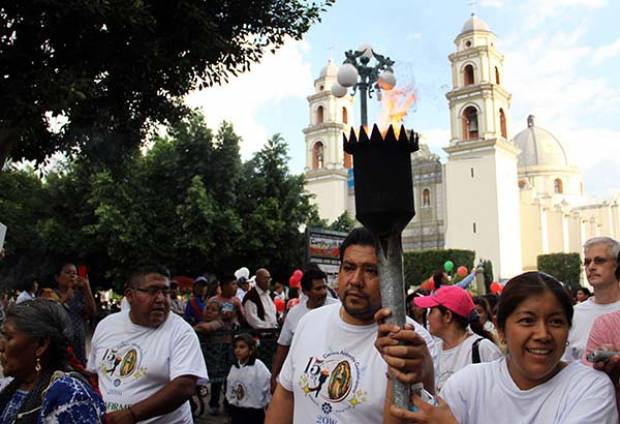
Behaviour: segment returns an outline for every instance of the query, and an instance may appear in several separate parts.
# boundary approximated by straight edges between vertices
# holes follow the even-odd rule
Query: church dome
[[[329,59],[327,65],[322,68],[319,74],[319,78],[331,77],[336,78],[339,66],[333,63],[331,59]]]
[[[472,13],[471,17],[464,23],[461,33],[473,31],[485,31],[490,32],[490,28],[483,20],[479,18],[474,14]]]
[[[565,150],[559,140],[546,130],[535,126],[533,114],[527,117],[528,128],[518,133],[513,139],[514,144],[521,151],[518,157],[518,167],[536,166],[541,165],[559,167],[569,167],[568,157]]]

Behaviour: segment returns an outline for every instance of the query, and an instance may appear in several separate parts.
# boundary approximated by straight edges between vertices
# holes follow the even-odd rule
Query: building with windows
[[[473,14],[466,22],[455,40],[455,51],[449,55],[452,74],[452,88],[446,95],[450,120],[451,136],[444,149],[448,156],[444,164],[423,145],[412,157],[412,169],[416,215],[403,233],[403,248],[411,250],[442,248],[474,249],[478,258],[492,260],[497,278],[508,278],[524,270],[535,270],[538,254],[581,252],[583,243],[592,236],[605,235],[620,239],[620,193],[610,199],[593,200],[585,194],[581,170],[572,163],[560,141],[548,131],[536,125],[534,116],[527,117],[527,127],[512,138],[508,132],[512,97],[502,81],[504,56],[496,49],[496,37],[484,21]],[[310,109],[310,126],[305,129],[307,190],[315,195],[321,217],[331,222],[345,210],[355,216],[351,158],[342,151],[342,131],[348,131],[348,118],[354,99],[348,96],[338,100],[329,91],[336,78],[337,66],[329,62],[315,82],[315,93],[308,97]]]

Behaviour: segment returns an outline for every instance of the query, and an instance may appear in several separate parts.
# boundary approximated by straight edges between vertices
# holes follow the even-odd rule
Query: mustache
[[[354,295],[357,297],[359,297],[365,299],[369,299],[369,296],[366,294],[356,289],[352,289],[350,288],[346,290],[345,289],[344,296],[345,298],[350,295]]]

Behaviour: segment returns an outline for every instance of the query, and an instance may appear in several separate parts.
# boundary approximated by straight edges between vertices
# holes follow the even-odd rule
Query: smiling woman
[[[568,365],[560,360],[564,352],[573,315],[572,302],[564,287],[552,276],[537,272],[528,272],[513,278],[505,286],[499,302],[497,320],[500,339],[506,344],[508,352],[506,357],[489,363],[469,365],[449,378],[441,393],[445,401],[437,408],[422,403],[417,397],[413,401],[421,408],[420,412],[413,413],[392,407],[392,412],[395,416],[415,422],[488,423],[506,422],[506,417],[518,417],[520,423],[618,423],[613,386],[606,375],[576,362]]]

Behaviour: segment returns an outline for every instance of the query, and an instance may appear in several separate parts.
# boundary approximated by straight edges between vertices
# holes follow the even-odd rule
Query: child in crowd
[[[237,361],[230,369],[227,380],[226,398],[229,404],[229,412],[232,419],[232,424],[263,424],[265,416],[265,409],[271,399],[270,388],[270,382],[271,374],[263,362],[256,358],[257,345],[255,340],[248,334],[243,333],[235,337],[233,343],[235,356]]]
[[[451,375],[468,365],[474,363],[489,362],[501,357],[502,353],[494,343],[492,335],[483,329],[470,294],[462,288],[457,286],[442,286],[431,295],[414,298],[415,306],[422,308],[430,308],[427,318],[429,332],[440,340],[440,347],[439,372],[435,379],[439,391]],[[470,327],[473,333],[469,331]]]
[[[210,300],[205,307],[203,314],[203,321],[199,322],[198,324],[194,325],[194,329],[198,332],[207,333],[211,333],[224,328],[225,327],[224,323],[221,318],[222,305],[218,302],[214,300]]]
[[[476,312],[478,313],[480,322],[484,329],[495,337],[496,337],[496,330],[494,325],[492,321],[493,317],[490,305],[486,297],[482,296],[477,296],[472,299],[475,305]]]
[[[497,316],[497,327],[500,339],[506,344],[508,353],[505,358],[484,364],[470,365],[453,375],[444,385],[441,394],[445,402],[440,399],[437,408],[424,402],[417,396],[412,396],[413,402],[419,409],[416,413],[391,406],[391,415],[403,421],[384,421],[392,422],[475,423],[479,424],[507,422],[560,424],[565,423],[587,423],[610,424],[618,422],[613,385],[608,376],[577,361],[568,364],[562,361],[573,317],[572,299],[560,282],[550,275],[537,272],[528,272],[515,277],[507,283],[499,300]]]

